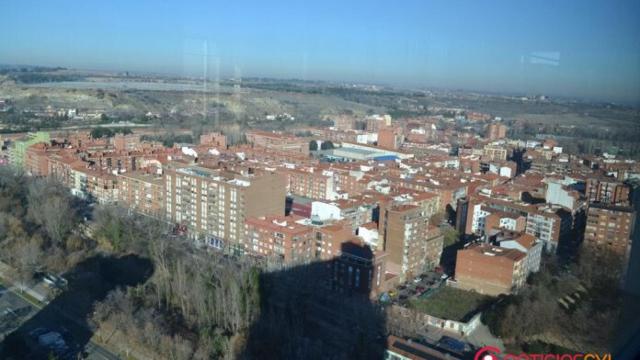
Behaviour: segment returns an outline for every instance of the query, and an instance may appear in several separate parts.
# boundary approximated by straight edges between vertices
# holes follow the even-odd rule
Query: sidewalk
[[[4,280],[8,288],[13,291],[14,290],[23,294],[26,294],[41,304],[32,304],[41,307],[44,305],[48,304],[47,294],[43,294],[35,289],[40,284],[35,284],[33,287],[18,285],[13,281],[15,272],[9,265],[1,261],[0,262],[0,279]],[[31,300],[30,298],[25,300]]]
[[[15,284],[12,274],[16,272],[7,264],[0,261],[0,280],[2,280],[8,291],[10,291],[31,304],[38,309],[42,309],[49,304],[45,295],[43,295],[36,290],[30,287],[22,287]],[[103,359],[118,360],[119,358],[116,354],[107,349],[105,344],[98,342],[94,340],[86,344],[89,351],[89,359]],[[85,327],[86,325],[74,317],[68,314],[62,309],[58,307],[54,307],[58,314],[63,317],[68,321],[72,322],[80,326]],[[38,287],[37,283],[34,287]]]

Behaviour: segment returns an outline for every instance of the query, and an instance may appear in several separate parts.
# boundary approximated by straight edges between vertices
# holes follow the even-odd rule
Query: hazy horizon
[[[248,2],[221,5],[204,2],[184,4],[174,1],[158,4],[152,2],[88,4],[76,0],[53,4],[28,1],[6,5],[0,17],[0,31],[11,36],[0,37],[0,63],[26,64],[112,71],[144,72],[183,76],[203,76],[206,67],[207,77],[256,77],[381,84],[397,87],[455,89],[507,94],[542,94],[559,97],[633,104],[640,104],[640,4],[632,1],[610,2],[591,0],[554,3],[493,1],[481,4],[470,1],[453,3],[412,1],[395,4],[365,2],[306,4],[288,1],[271,4]]]

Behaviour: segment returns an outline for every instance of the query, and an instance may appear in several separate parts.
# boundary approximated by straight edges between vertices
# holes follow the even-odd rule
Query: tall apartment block
[[[387,269],[393,272],[397,272],[400,276],[401,281],[412,278],[419,275],[425,270],[427,254],[427,240],[429,237],[428,219],[420,206],[404,204],[393,206],[385,210],[384,219],[384,237],[385,241],[384,250],[388,255],[387,262],[388,262]]]
[[[490,140],[496,140],[506,138],[507,128],[505,125],[497,123],[487,125],[486,133],[485,137]]]
[[[378,130],[378,138],[377,145],[383,148],[396,150],[400,148],[403,142],[404,138],[402,128],[398,127],[390,127],[385,126]]]
[[[135,211],[154,218],[163,219],[165,206],[164,201],[164,184],[162,174],[151,174],[136,172],[118,174],[118,202],[123,206]]]
[[[231,252],[242,252],[245,247],[245,220],[250,217],[257,217],[271,215],[283,216],[285,208],[285,189],[284,178],[278,174],[266,173],[258,175],[245,175],[218,169],[211,169],[193,165],[184,167],[168,169],[165,176],[165,187],[166,219],[171,222],[184,225],[188,228],[193,237],[204,240],[208,245]]]
[[[607,205],[596,203],[591,203],[587,213],[587,221],[583,243],[584,249],[594,256],[595,260],[602,265],[620,272],[621,280],[624,281],[629,261],[632,245],[632,238],[635,224],[636,214],[632,207]],[[614,260],[617,264],[610,264]]]

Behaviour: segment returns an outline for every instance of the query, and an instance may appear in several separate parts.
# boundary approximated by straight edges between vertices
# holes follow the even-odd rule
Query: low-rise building
[[[462,289],[473,290],[479,293],[494,296],[515,293],[525,284],[527,274],[526,263],[526,254],[516,249],[509,249],[487,244],[472,244],[457,252],[455,275],[455,286]]]
[[[525,270],[528,275],[539,271],[542,255],[543,243],[530,234],[512,231],[502,231],[495,235],[495,240],[502,248],[518,250],[526,254],[525,265]]]

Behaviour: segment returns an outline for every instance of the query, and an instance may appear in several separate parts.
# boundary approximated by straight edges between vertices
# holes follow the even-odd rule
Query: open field
[[[412,299],[409,304],[410,307],[428,314],[439,318],[457,321],[468,321],[471,316],[476,313],[478,309],[488,304],[493,298],[479,293],[452,288],[447,286],[440,289],[427,297]]]

